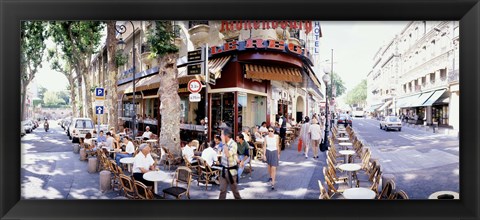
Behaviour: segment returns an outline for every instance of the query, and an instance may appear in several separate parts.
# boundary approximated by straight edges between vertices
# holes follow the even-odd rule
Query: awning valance
[[[441,90],[436,90],[429,98],[429,99],[424,102],[422,106],[430,106],[434,103],[443,95],[446,90],[447,89],[439,89]]]
[[[410,107],[415,107],[422,106],[425,101],[429,98],[431,97],[431,95],[435,92],[433,91],[429,91],[431,92],[426,92],[421,94],[421,95],[417,96],[419,97],[411,103]]]
[[[381,111],[391,104],[392,102],[392,100],[387,100],[389,101],[385,102],[382,106],[377,109],[377,111]]]
[[[302,82],[302,74],[300,68],[284,68],[280,67],[266,66],[251,64],[245,64],[246,78],[251,78],[265,80],[287,81],[290,82]]]
[[[411,107],[412,105],[411,103],[415,102],[419,96],[417,93],[416,95],[408,96],[397,99],[397,102],[396,107],[398,108],[402,108]]]
[[[214,74],[216,79],[220,77],[221,71],[226,64],[227,64],[231,57],[232,56],[224,56],[226,57],[217,58],[209,60],[208,64],[210,73]]]
[[[139,91],[152,89],[159,88],[160,86],[160,78],[159,74],[156,74],[151,76],[145,77],[139,80],[136,84],[136,91]]]

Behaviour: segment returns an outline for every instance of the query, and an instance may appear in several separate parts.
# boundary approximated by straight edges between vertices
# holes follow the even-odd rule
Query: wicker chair
[[[136,199],[138,198],[133,179],[130,177],[124,174],[120,174],[119,177],[120,177],[121,187],[125,195],[128,199]]]
[[[189,191],[192,179],[192,172],[189,168],[184,166],[179,166],[176,171],[174,178],[172,182],[172,186],[168,188],[163,190],[165,198],[167,194],[176,197],[176,199],[181,199],[182,195],[186,195],[189,200],[190,198]],[[184,187],[179,187],[179,183],[180,183],[186,186]]]
[[[263,158],[263,142],[257,142],[259,141],[255,142],[254,143],[254,147],[256,152],[255,159],[260,160]]]
[[[405,200],[409,199],[408,195],[402,190],[398,190],[400,191],[396,191],[393,197],[393,199],[398,200]]]
[[[331,198],[328,193],[326,189],[324,187],[321,181],[319,180],[318,179],[318,183],[320,190],[320,194],[319,199],[324,199],[328,200],[331,199]]]
[[[184,159],[185,166],[192,170],[192,178],[197,180],[198,182],[198,178],[200,173],[200,168],[198,163],[198,159],[199,157],[194,156],[194,159],[196,159],[191,161],[194,163],[196,163],[196,165],[192,165],[192,163],[190,163],[186,157],[187,156],[183,156],[183,161]]]
[[[343,193],[344,189],[339,188],[341,187],[336,188],[335,185],[334,180],[332,180],[330,176],[326,171],[326,169],[323,169],[323,173],[325,178],[325,181],[328,187],[328,191],[326,192],[332,192],[333,194],[334,195],[338,193]]]
[[[208,184],[211,180],[212,176],[214,179],[213,181],[217,184],[219,184],[219,182],[218,178],[220,175],[220,170],[213,170],[206,161],[202,160],[204,159],[200,157],[198,160],[200,170],[200,174],[197,181],[197,187],[199,184],[199,182],[204,180],[205,182],[205,190],[209,189],[208,188]]]
[[[164,155],[161,160],[161,164],[163,164],[164,168],[165,169],[168,165],[168,170],[170,170],[170,168],[172,165],[175,166],[181,164],[182,159],[181,157],[177,157],[177,159],[166,147],[162,147],[162,155]]]
[[[161,196],[153,193],[146,185],[139,181],[136,181],[135,179],[134,184],[135,189],[138,199],[148,200],[159,199],[163,199],[165,198]]]
[[[377,199],[393,199],[393,198],[395,195],[395,182],[393,180],[389,180],[385,185],[382,190],[380,194],[378,195]]]

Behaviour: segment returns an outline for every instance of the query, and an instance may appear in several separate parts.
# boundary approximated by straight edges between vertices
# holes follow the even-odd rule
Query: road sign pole
[[[208,119],[209,112],[208,109],[209,103],[208,92],[209,80],[210,72],[208,66],[208,43],[206,43],[204,47],[204,55],[205,59],[204,63],[205,67],[204,66],[205,74],[205,141],[209,142],[208,141],[209,137],[208,132],[208,124],[209,126]]]
[[[100,133],[99,134],[100,130],[100,115],[97,115],[97,139],[98,137]]]

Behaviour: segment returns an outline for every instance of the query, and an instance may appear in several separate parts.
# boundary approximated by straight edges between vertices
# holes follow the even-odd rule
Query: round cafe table
[[[150,140],[146,140],[146,144],[147,142],[150,146],[151,147],[153,148],[153,145],[157,143],[159,141],[155,139],[148,139]]]
[[[348,158],[350,155],[354,155],[355,153],[355,151],[351,150],[340,150],[339,153],[345,156],[345,163],[348,163]]]
[[[134,157],[128,157],[120,159],[120,163],[127,164],[128,166],[128,170],[131,174],[131,165],[132,165],[134,161]]]
[[[352,176],[351,172],[353,172],[357,171],[361,169],[361,166],[357,164],[349,163],[347,164],[341,164],[338,168],[342,170],[347,171],[348,175],[348,183],[350,188],[352,188]]]
[[[438,191],[433,193],[427,198],[430,199],[459,199],[459,194],[458,192],[450,191]]]
[[[143,174],[143,177],[145,180],[154,182],[154,193],[157,194],[158,194],[157,183],[159,181],[165,180],[169,178],[168,172],[167,174],[166,172],[159,170],[155,171],[150,171],[148,172]]]
[[[342,193],[345,199],[374,199],[376,195],[374,191],[370,189],[366,188],[349,188],[351,189],[347,189]]]
[[[339,141],[344,142],[351,140],[350,139],[346,137],[341,137],[337,138],[338,141],[341,142]]]
[[[343,142],[338,144],[343,147],[344,150],[346,150],[348,146],[352,146],[353,144],[350,142]]]

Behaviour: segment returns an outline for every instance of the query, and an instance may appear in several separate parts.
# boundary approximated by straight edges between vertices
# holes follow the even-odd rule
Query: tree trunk
[[[179,87],[177,79],[178,69],[177,71],[176,62],[178,58],[178,54],[167,54],[159,59],[159,66],[160,82],[162,82],[158,92],[162,104],[160,109],[161,119],[161,124],[160,141],[161,145],[166,147],[176,156],[181,155],[180,144],[180,98],[177,91]]]
[[[78,116],[80,117],[84,117],[83,108],[84,108],[83,97],[82,89],[82,85],[83,79],[82,81],[82,76],[79,76],[78,79],[78,88],[77,86],[78,92],[78,99],[79,107],[78,112],[79,112]],[[77,69],[76,71],[78,75],[80,73]]]
[[[26,93],[26,87],[27,87],[25,83],[20,83],[22,84],[21,87],[21,119],[22,121],[26,119],[25,115],[23,114],[25,114],[25,110],[24,107],[25,109]]]
[[[77,117],[78,116],[77,111],[76,99],[75,86],[75,81],[72,74],[72,72],[71,70],[69,76],[68,74],[68,79],[70,86],[70,96],[72,111],[72,115],[73,117]]]
[[[88,79],[88,70],[86,69],[84,69],[85,87],[85,108],[87,108],[87,113],[86,117],[93,119],[94,119],[92,101],[93,101],[92,97],[91,86],[92,81]]]
[[[115,26],[117,21],[107,21],[107,37],[108,67],[108,71],[106,85],[108,93],[107,101],[106,105],[108,113],[109,128],[115,128],[115,130],[119,130],[118,125],[118,112],[117,89],[117,75],[118,69],[116,65],[115,60],[116,47],[117,43]]]

